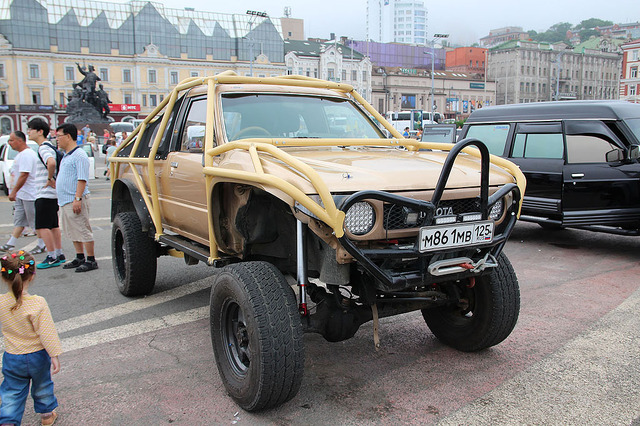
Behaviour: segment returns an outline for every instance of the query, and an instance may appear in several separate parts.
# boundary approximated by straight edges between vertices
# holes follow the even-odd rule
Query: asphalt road
[[[39,271],[31,292],[47,298],[63,342],[62,371],[55,378],[61,425],[100,424],[127,425],[168,424],[410,424],[477,425],[513,424],[640,425],[640,279],[640,239],[572,230],[549,232],[531,224],[519,223],[505,250],[514,266],[520,282],[522,304],[519,322],[510,337],[498,346],[479,353],[460,353],[439,343],[429,332],[419,312],[380,320],[381,351],[374,351],[371,324],[364,324],[352,340],[330,344],[317,335],[305,335],[306,367],[302,388],[298,396],[280,408],[261,413],[245,413],[226,395],[214,363],[208,329],[208,295],[213,269],[203,265],[186,266],[181,259],[164,257],[158,261],[158,280],[152,295],[132,300],[121,295],[114,284],[110,252],[109,183],[101,178],[91,182],[92,200],[91,212],[99,270],[81,274],[59,268]],[[0,196],[0,241],[4,244],[12,227],[11,202]],[[30,404],[25,415],[25,424],[39,424]],[[23,238],[19,247],[32,248],[36,238]],[[68,259],[74,256],[71,242],[63,241]],[[100,161],[97,176],[103,176]]]

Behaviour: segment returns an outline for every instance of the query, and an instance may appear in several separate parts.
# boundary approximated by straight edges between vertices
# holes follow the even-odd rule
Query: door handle
[[[572,178],[577,179],[582,178],[584,177],[584,173],[573,173],[571,176]]]
[[[171,162],[170,164],[171,168],[177,168],[178,166],[178,162]]]

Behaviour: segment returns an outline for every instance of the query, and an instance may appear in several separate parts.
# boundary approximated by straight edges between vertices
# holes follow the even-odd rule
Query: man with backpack
[[[44,269],[54,267],[65,263],[66,259],[62,249],[58,215],[59,210],[56,189],[56,177],[63,154],[54,147],[47,139],[50,129],[49,123],[40,118],[34,118],[28,122],[28,138],[38,144],[38,160],[36,170],[36,185],[37,191],[35,205],[36,215],[35,222],[37,235],[45,242],[47,256],[43,261],[35,266],[39,269]]]

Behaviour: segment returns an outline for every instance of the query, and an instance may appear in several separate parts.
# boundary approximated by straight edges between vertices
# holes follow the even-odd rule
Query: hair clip
[[[6,255],[2,257],[2,260],[7,260],[7,256]]]
[[[26,258],[23,256],[19,256],[20,261],[21,260],[24,260]]]
[[[25,267],[23,268],[28,269],[30,265],[28,264],[27,264],[23,266]]]
[[[34,260],[30,260],[29,263],[30,265],[34,265],[35,261],[34,263]]]
[[[10,268],[7,272],[9,274],[11,274],[13,272]]]
[[[24,255],[26,253],[22,250],[21,250],[17,253],[20,255]]]
[[[6,270],[3,266],[0,271],[1,272],[5,272]]]
[[[12,258],[16,258],[17,256],[17,254],[15,253],[13,253],[11,254]]]
[[[20,267],[18,271],[20,274],[24,274],[25,269],[23,268],[25,267]]]

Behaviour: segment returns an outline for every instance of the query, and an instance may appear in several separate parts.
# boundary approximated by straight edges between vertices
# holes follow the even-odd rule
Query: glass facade
[[[284,63],[284,53],[282,31],[279,19],[252,15],[226,14],[166,8],[158,3],[134,0],[120,4],[95,1],[63,0],[44,1],[32,0],[5,0],[0,3],[0,31],[16,49],[51,50],[52,46],[59,52],[102,54],[112,54],[115,48],[120,55],[143,54],[145,46],[152,44],[157,46],[160,54],[175,58],[229,60],[235,56],[241,61],[247,61],[261,53],[265,54],[271,62]]]

